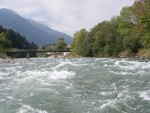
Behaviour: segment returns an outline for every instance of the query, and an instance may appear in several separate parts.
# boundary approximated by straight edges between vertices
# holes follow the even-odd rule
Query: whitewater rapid
[[[0,64],[0,113],[150,113],[150,61],[142,61],[127,59],[96,58],[87,58],[65,59],[56,59],[40,58],[30,59],[31,60],[23,59],[18,59],[18,61],[14,63],[6,63]]]

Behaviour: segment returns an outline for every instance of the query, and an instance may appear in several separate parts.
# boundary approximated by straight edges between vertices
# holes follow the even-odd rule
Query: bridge
[[[49,52],[54,53],[54,56],[57,57],[57,53],[65,53],[63,52],[67,53],[65,52],[70,53],[70,49],[65,49],[67,50],[8,50],[7,49],[6,54],[10,55],[15,54],[21,54],[25,53],[28,59],[30,57],[30,53],[42,53]]]

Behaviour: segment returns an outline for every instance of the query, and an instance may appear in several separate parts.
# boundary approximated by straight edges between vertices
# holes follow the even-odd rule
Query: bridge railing
[[[44,52],[70,52],[70,49],[62,50],[54,49],[56,50],[44,50],[30,49],[17,49],[19,50],[14,49],[10,49],[5,52],[7,53],[31,53]]]

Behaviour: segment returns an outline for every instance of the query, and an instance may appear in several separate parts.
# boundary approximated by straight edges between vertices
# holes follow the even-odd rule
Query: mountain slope
[[[28,19],[28,23],[29,21],[30,23],[38,28],[43,31],[47,33],[53,37],[61,38],[65,37],[65,39],[67,43],[71,43],[72,41],[72,36],[71,38],[68,34],[67,36],[66,34],[55,30],[43,24],[41,24],[30,19]]]
[[[32,21],[23,17],[22,17],[16,13],[10,10],[6,9],[0,9],[0,25],[4,26],[3,27],[12,29],[17,32],[26,37],[26,39],[30,42],[34,42],[34,43],[43,45],[46,44],[51,44],[55,43],[58,39],[58,38],[63,37],[67,43],[71,43],[72,39],[71,37],[63,33],[58,32],[50,28],[49,28],[46,26],[33,21],[32,19]]]

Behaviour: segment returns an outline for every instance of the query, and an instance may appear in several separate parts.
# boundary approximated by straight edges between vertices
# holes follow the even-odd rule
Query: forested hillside
[[[127,6],[123,8],[118,16],[114,17],[109,21],[104,21],[98,24],[92,28],[89,32],[85,29],[82,29],[74,34],[74,39],[71,47],[72,55],[77,56],[92,57],[90,56],[97,57],[99,56],[104,57],[128,57],[137,56],[150,57],[150,0],[135,0],[134,4],[131,6]]]
[[[25,39],[26,38],[22,36],[18,33],[17,33],[10,29],[6,29],[1,26],[0,27],[0,53],[6,52],[4,51],[11,48],[12,49],[37,49],[37,45],[33,44],[35,43],[30,43]]]

